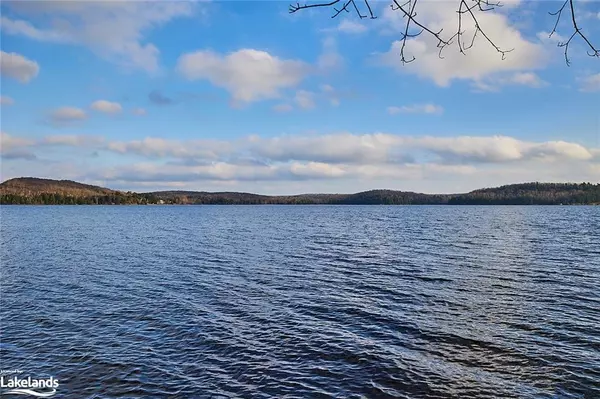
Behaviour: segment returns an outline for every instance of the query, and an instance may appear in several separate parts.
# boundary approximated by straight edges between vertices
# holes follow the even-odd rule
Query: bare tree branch
[[[375,16],[369,3],[369,0],[364,0],[366,6],[369,12],[371,20],[372,19],[376,19],[377,17]]]
[[[574,0],[565,0],[559,10],[553,13],[551,12],[548,14],[555,16],[557,16],[555,24],[553,29],[549,35],[550,38],[556,31],[561,19],[563,11],[564,11],[566,6],[569,5],[569,10],[571,14],[571,18],[572,24],[574,30],[567,41],[558,43],[558,47],[564,47],[564,51],[565,61],[568,67],[570,65],[570,61],[568,57],[568,52],[569,46],[571,42],[576,35],[580,36],[591,50],[590,52],[588,49],[588,55],[594,57],[600,57],[600,53],[598,49],[596,49],[588,39],[581,31],[577,23],[574,6]]]
[[[445,46],[450,45],[452,38],[446,42],[440,35],[443,29],[441,29],[437,32],[434,32],[419,22],[414,18],[418,15],[414,11],[418,0],[411,0],[401,5],[397,0],[393,0],[393,4],[390,5],[393,11],[400,10],[407,19],[404,33],[400,40],[402,41],[401,50],[401,60],[404,65],[415,60],[414,56],[409,61],[405,57],[404,51],[406,45],[407,39],[416,37],[420,35],[425,31],[435,37],[438,41],[437,46],[440,50],[439,55],[441,59],[441,52]],[[422,29],[420,32],[415,34],[408,34],[411,22]],[[405,7],[410,5],[410,10],[406,12]]]
[[[503,49],[496,45],[493,39],[487,35],[479,22],[477,14],[492,11],[501,6],[500,2],[494,2],[490,0],[458,0],[458,7],[457,11],[458,18],[456,31],[448,37],[442,36],[443,28],[436,32],[417,19],[416,9],[418,0],[407,0],[403,3],[399,0],[392,0],[390,6],[392,10],[401,12],[406,21],[400,40],[401,42],[400,56],[403,63],[409,63],[415,60],[414,55],[408,60],[405,55],[405,51],[408,39],[414,38],[424,33],[434,37],[437,41],[438,55],[442,58],[442,51],[453,44],[456,39],[459,52],[466,55],[466,51],[472,48],[478,36],[482,36],[501,56],[504,61],[506,54],[515,49]],[[356,0],[333,0],[328,2],[315,3],[302,5],[298,3],[290,5],[289,12],[294,13],[304,9],[321,7],[332,8],[334,12],[331,18],[335,18],[344,11],[350,13],[350,5],[360,19],[368,18],[373,19],[377,18],[374,14],[369,0],[362,0],[367,10],[364,14]],[[574,7],[574,0],[565,0],[561,8],[550,15],[558,16],[550,37],[556,33],[562,14],[568,7],[571,17],[573,32],[567,41],[557,45],[565,48],[565,63],[570,66],[570,61],[568,57],[569,46],[574,37],[579,36],[589,47],[588,55],[595,57],[600,57],[599,51],[588,39],[581,30],[577,23]],[[465,16],[471,20],[475,29],[469,45],[465,44],[463,25]],[[411,33],[411,27],[419,28],[418,32]]]
[[[289,13],[294,13],[300,10],[304,9],[320,7],[329,7],[334,5],[340,2],[340,0],[334,0],[328,3],[324,3],[306,4],[301,6],[299,3],[295,4],[296,5],[292,4],[289,6]]]
[[[474,7],[469,7],[465,0],[461,0],[461,9],[463,5],[466,7],[466,10],[472,18],[472,19],[475,24],[475,33],[471,44],[469,48],[473,46],[476,35],[480,33],[496,51],[500,53],[503,60],[505,59],[505,54],[514,50],[514,48],[509,50],[501,50],[488,36],[481,28],[480,24],[472,10]],[[502,6],[498,3],[492,5],[486,0],[476,0],[476,4],[480,11],[484,12],[494,10],[495,7],[499,7]],[[489,8],[484,9],[482,5],[487,5]]]

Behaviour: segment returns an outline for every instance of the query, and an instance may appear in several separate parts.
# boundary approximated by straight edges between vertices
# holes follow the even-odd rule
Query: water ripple
[[[0,365],[3,370],[19,369],[32,376],[53,376],[60,381],[59,396],[67,398],[340,398],[600,398],[600,207],[305,206],[19,207],[1,208],[1,320]]]

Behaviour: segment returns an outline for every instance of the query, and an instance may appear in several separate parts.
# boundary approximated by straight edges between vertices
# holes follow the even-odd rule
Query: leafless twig
[[[478,20],[478,13],[489,12],[501,7],[501,3],[490,0],[458,0],[458,7],[457,11],[458,18],[456,31],[448,37],[442,36],[443,30],[435,31],[417,19],[416,7],[419,0],[408,0],[401,4],[403,0],[392,0],[390,6],[392,10],[401,12],[406,20],[400,39],[401,43],[400,54],[402,63],[409,63],[415,60],[414,55],[409,59],[404,55],[408,39],[414,38],[424,33],[431,35],[437,40],[438,56],[442,58],[442,51],[456,41],[460,53],[464,54],[473,47],[478,36],[482,36],[503,58],[514,49],[505,50],[496,45],[493,39],[487,35]],[[336,18],[343,12],[350,12],[350,6],[361,19],[368,18],[375,19],[376,17],[368,0],[363,0],[366,10],[364,14],[356,0],[333,0],[322,2],[302,5],[298,3],[290,5],[289,12],[294,13],[303,9],[316,8],[333,8],[332,18]],[[588,56],[600,57],[599,50],[595,48],[581,30],[577,23],[573,4],[575,0],[565,0],[561,8],[551,15],[558,16],[550,37],[556,32],[562,14],[568,4],[574,31],[567,41],[558,45],[565,48],[565,59],[568,66],[570,62],[568,56],[568,47],[575,36],[581,37],[589,47]],[[465,17],[469,17],[475,28],[469,44],[465,44],[463,26]],[[419,28],[417,32],[411,33],[411,27]]]
[[[578,26],[575,14],[574,4],[574,0],[565,0],[559,10],[553,13],[551,11],[549,14],[557,17],[554,27],[549,36],[551,38],[556,31],[566,6],[569,5],[569,11],[571,15],[571,19],[573,28],[573,32],[567,41],[558,43],[558,47],[564,47],[564,55],[567,66],[570,66],[570,61],[568,57],[568,52],[569,46],[574,37],[577,36],[581,37],[590,49],[587,53],[589,56],[596,57],[600,57],[600,53],[582,32]]]
[[[311,8],[324,7],[332,7],[335,11],[331,18],[335,18],[343,11],[349,12],[348,6],[352,5],[354,9],[357,14],[361,19],[369,17],[374,20],[376,17],[373,12],[368,0],[364,0],[369,13],[369,16],[362,14],[358,6],[354,0],[347,0],[346,2],[342,2],[342,0],[333,0],[329,2],[309,4],[300,5],[300,3],[292,4],[289,7],[289,12],[294,13],[300,10]],[[335,6],[339,4],[343,4],[343,6],[339,9]]]

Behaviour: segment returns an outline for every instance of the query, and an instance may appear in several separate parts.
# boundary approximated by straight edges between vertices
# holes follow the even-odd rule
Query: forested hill
[[[465,194],[452,196],[448,202],[450,204],[469,204],[492,205],[498,204],[519,205],[528,205],[533,204],[546,205],[569,204],[600,204],[600,184],[583,183],[579,184],[563,183],[538,183],[537,182],[501,186],[496,188],[488,188],[476,190]]]
[[[130,192],[126,193],[102,187],[84,184],[68,180],[60,180],[44,179],[29,177],[22,177],[8,180],[0,184],[0,204],[141,204],[148,201],[143,201],[143,197],[138,194]]]
[[[145,193],[126,192],[64,180],[41,179],[28,177],[8,180],[0,184],[0,204],[183,204],[335,204],[376,205],[380,204],[399,205],[407,204],[466,205],[517,205],[600,204],[600,184],[582,183],[528,183],[481,189],[462,194],[428,194],[388,190],[373,190],[352,194],[308,194],[289,196],[271,196],[233,192],[162,191]]]
[[[81,197],[96,195],[102,195],[114,193],[114,190],[96,186],[84,184],[69,180],[60,180],[44,179],[28,177],[9,179],[0,185],[2,194],[13,194],[26,196],[44,194],[52,194],[69,195]]]

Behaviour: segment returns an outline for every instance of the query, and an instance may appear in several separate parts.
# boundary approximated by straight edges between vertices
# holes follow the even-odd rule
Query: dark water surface
[[[61,383],[54,398],[197,398],[220,397],[276,398],[332,397],[351,398],[600,398],[600,207],[352,206],[38,206],[1,207],[1,369],[22,369],[25,376],[54,376]]]

